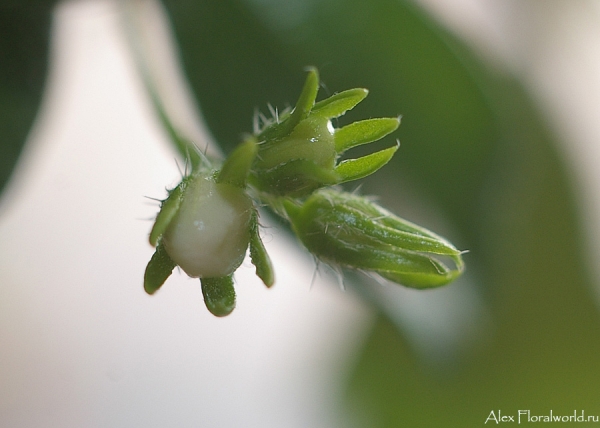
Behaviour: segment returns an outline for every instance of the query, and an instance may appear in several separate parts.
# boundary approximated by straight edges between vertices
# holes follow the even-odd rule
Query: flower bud
[[[181,204],[177,213],[162,236],[162,242],[171,259],[191,277],[209,278],[227,276],[234,272],[243,261],[249,241],[249,223],[253,209],[252,201],[243,190],[226,183],[217,183],[212,177],[199,174],[190,179],[183,193]]]
[[[169,196],[161,204],[161,208],[149,237],[151,245],[156,246],[156,251],[147,266],[144,278],[144,287],[147,293],[154,294],[171,274],[176,265],[190,276],[200,278],[205,303],[210,312],[217,316],[227,316],[235,307],[235,293],[233,285],[233,274],[243,261],[248,247],[258,275],[269,288],[275,280],[270,260],[260,238],[258,228],[258,215],[253,202],[246,192],[247,178],[258,149],[253,141],[245,141],[230,155],[219,170],[212,170],[208,164],[200,165],[196,171],[184,178],[178,186],[169,192]]]
[[[366,198],[344,192],[329,189],[316,192],[300,205],[297,201],[286,200],[283,205],[295,233],[310,252],[326,263],[376,273],[389,280],[412,288],[426,288],[444,285],[459,276],[464,269],[460,251],[443,238],[429,231],[397,217]],[[452,260],[454,267],[449,267],[444,259]]]
[[[360,158],[338,162],[339,157],[348,149],[375,141],[396,130],[399,125],[399,118],[383,118],[360,121],[339,129],[334,128],[331,119],[342,115],[362,101],[368,94],[368,90],[360,88],[344,91],[315,104],[319,83],[317,71],[310,68],[303,90],[293,111],[285,113],[271,121],[266,121],[265,126],[252,137],[259,145],[257,157],[253,169],[253,185],[263,192],[281,196],[306,196],[316,189],[361,178],[373,173],[387,163],[396,151],[397,145]]]

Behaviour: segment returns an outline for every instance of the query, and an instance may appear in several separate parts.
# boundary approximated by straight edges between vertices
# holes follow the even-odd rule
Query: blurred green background
[[[3,189],[10,175],[33,122],[41,97],[47,64],[49,31],[52,7],[56,1],[37,1],[4,1],[0,6],[0,177],[0,191]]]
[[[600,415],[600,324],[590,275],[583,261],[583,233],[575,203],[573,182],[557,149],[557,143],[524,88],[506,72],[490,68],[463,44],[410,2],[395,0],[317,0],[276,2],[268,0],[167,0],[163,1],[174,27],[185,71],[213,135],[227,153],[239,142],[241,134],[252,130],[252,113],[257,106],[265,112],[267,103],[281,107],[294,102],[305,77],[302,67],[316,65],[326,86],[323,94],[360,86],[371,90],[368,99],[343,118],[343,123],[369,117],[403,115],[403,122],[397,134],[403,145],[389,166],[363,182],[362,193],[380,195],[382,205],[393,207],[400,216],[410,212],[396,196],[405,188],[415,189],[451,227],[448,238],[460,248],[470,249],[465,259],[470,276],[483,296],[491,323],[485,331],[486,339],[437,368],[422,361],[401,330],[382,313],[349,374],[342,412],[356,416],[357,426],[380,427],[466,427],[482,425],[492,409],[510,413],[522,409],[568,414],[585,409],[586,414]],[[0,110],[0,186],[4,185],[32,123],[43,86],[50,6],[32,3],[0,7]]]

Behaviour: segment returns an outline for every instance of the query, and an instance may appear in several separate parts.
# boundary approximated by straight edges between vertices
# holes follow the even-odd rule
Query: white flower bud
[[[213,178],[199,173],[187,183],[179,208],[175,217],[169,224],[161,240],[170,258],[191,277],[209,278],[222,277],[232,274],[243,261],[249,242],[249,225],[253,209],[252,201],[242,189],[226,183],[217,183]]]

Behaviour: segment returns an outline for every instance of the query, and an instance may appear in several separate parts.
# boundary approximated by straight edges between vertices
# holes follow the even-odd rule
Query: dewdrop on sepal
[[[235,297],[232,276],[243,260],[249,245],[251,246],[252,261],[257,266],[257,273],[269,287],[274,281],[271,265],[258,234],[258,219],[253,201],[246,192],[246,179],[256,152],[256,145],[250,140],[239,146],[225,162],[220,170],[201,167],[184,178],[179,185],[169,192],[169,196],[161,204],[161,209],[150,234],[150,243],[158,248],[146,268],[144,282],[145,290],[151,295],[161,286],[171,273],[175,266],[179,266],[188,276],[200,278],[205,302],[209,310],[216,316],[228,315],[235,308]]]
[[[252,169],[250,180],[257,189],[268,194],[280,196],[305,197],[311,194],[316,189],[362,178],[375,172],[390,160],[398,148],[397,144],[393,146],[357,159],[349,159],[338,162],[340,156],[351,148],[376,141],[396,130],[401,122],[398,117],[369,119],[356,122],[338,129],[333,127],[331,119],[341,116],[361,102],[368,94],[367,89],[357,88],[341,92],[319,102],[315,102],[319,86],[319,78],[316,69],[310,68],[301,94],[293,110],[279,114],[269,121],[251,137],[259,144],[257,157]]]

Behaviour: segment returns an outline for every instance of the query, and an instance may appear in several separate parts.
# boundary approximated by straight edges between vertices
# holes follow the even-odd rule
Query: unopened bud
[[[441,286],[453,280],[463,272],[463,264],[460,251],[442,237],[400,218],[385,210],[367,198],[344,192],[329,189],[316,192],[301,204],[291,200],[286,200],[283,205],[295,233],[310,252],[325,262],[334,265],[375,273],[391,281],[413,288],[425,288]],[[445,259],[451,261],[454,266],[449,267]]]

